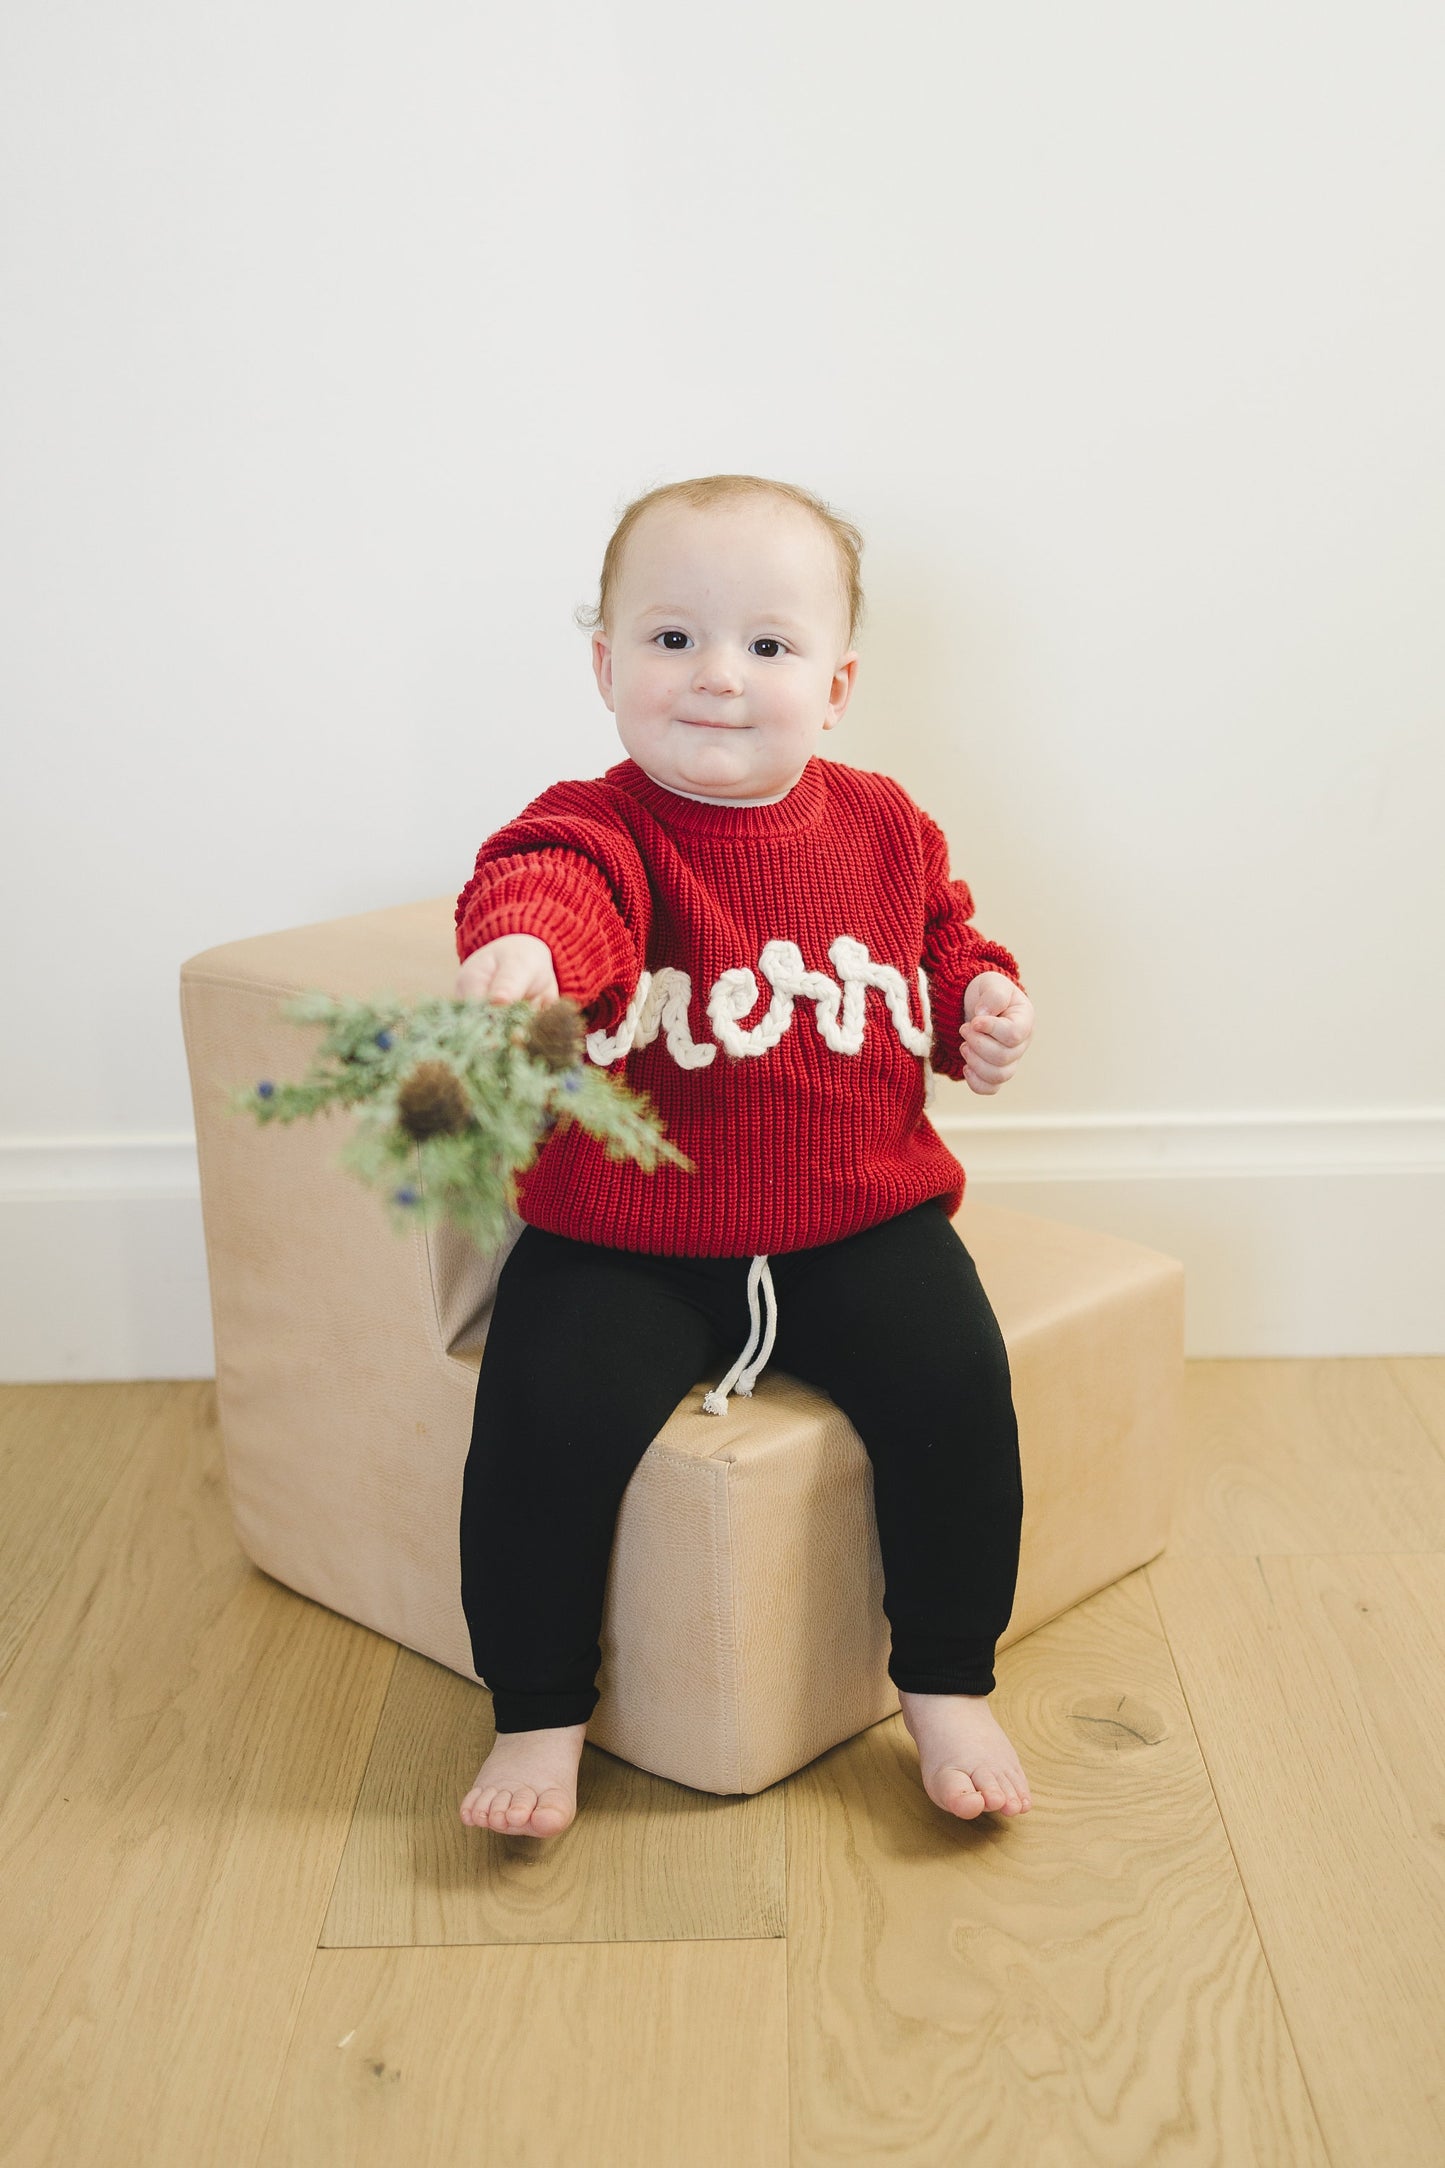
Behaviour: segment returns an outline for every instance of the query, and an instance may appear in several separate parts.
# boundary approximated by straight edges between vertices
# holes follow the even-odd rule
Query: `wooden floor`
[[[1001,1655],[994,1707],[1020,1750],[1036,1805],[1022,1820],[959,1823],[929,1803],[897,1715],[751,1800],[697,1795],[586,1748],[578,1822],[549,1844],[464,1830],[455,1811],[488,1740],[488,1697],[464,1680],[285,1590],[247,1564],[230,1529],[210,1382],[7,1387],[0,1392],[0,2148],[6,2168],[253,2168],[452,2168],[811,2168],[823,2163],[1030,2168],[1196,2163],[1430,2168],[1445,2161],[1445,1359],[1192,1363],[1189,1470],[1165,1555]]]

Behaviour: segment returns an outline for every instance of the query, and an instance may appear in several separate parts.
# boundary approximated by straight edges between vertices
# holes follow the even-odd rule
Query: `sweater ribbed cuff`
[[[636,960],[619,920],[614,931],[580,880],[569,898],[538,893],[534,878],[502,875],[474,894],[456,927],[459,963],[481,946],[508,933],[528,933],[545,942],[551,952],[559,990],[588,1010],[612,989],[618,989],[595,1021],[606,1027],[624,1013],[636,975]]]
[[[934,1043],[931,1064],[935,1072],[960,1081],[964,1080],[966,1073],[960,1033],[964,1022],[964,999],[967,988],[974,978],[987,971],[1000,972],[1025,991],[1014,958],[995,944],[987,944],[972,961],[963,978],[951,977],[941,984],[929,975],[930,1009],[934,1032]]]

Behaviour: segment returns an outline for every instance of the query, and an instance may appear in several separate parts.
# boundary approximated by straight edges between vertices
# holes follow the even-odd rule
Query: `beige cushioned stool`
[[[182,964],[181,1005],[194,1104],[227,1484],[237,1535],[250,1560],[283,1584],[475,1680],[460,1598],[457,1525],[477,1373],[505,1247],[488,1256],[450,1229],[394,1233],[382,1198],[336,1162],[354,1118],[343,1110],[267,1128],[225,1106],[231,1086],[300,1079],[322,1035],[279,1016],[282,1001],[312,987],[339,996],[449,997],[457,971],[450,896],[227,943]],[[850,1423],[827,1397],[769,1365],[751,1399],[733,1397],[723,1418],[702,1413],[705,1377],[678,1407],[639,1463],[623,1500],[608,1583],[592,1741],[635,1765],[706,1792],[755,1793],[896,1710],[868,1457]],[[1182,1428],[1183,1266],[1127,1240],[966,1199],[956,1222],[999,1318],[1009,1353],[1020,1432],[1025,1509],[1017,1599],[1001,1648],[1154,1557],[1167,1541]],[[968,1573],[968,1529],[959,1529],[959,1574]]]

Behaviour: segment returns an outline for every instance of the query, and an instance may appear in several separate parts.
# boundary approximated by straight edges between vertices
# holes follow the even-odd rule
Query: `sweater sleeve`
[[[970,923],[975,909],[970,889],[963,879],[950,879],[948,841],[939,825],[919,808],[925,871],[925,938],[922,964],[927,975],[934,1037],[931,1065],[938,1072],[960,1081],[966,1075],[959,1033],[964,1019],[964,994],[971,980],[985,971],[1000,971],[1025,990],[1015,958],[1006,948],[983,937]]]
[[[544,941],[552,953],[559,991],[579,1001],[587,1029],[612,1029],[625,1013],[644,964],[651,916],[651,891],[637,846],[627,830],[601,813],[555,802],[559,793],[547,793],[481,845],[472,875],[458,898],[454,914],[458,962],[505,933],[529,933]]]

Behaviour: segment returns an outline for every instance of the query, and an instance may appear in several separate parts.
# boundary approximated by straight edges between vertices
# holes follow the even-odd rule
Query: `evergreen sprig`
[[[507,1230],[507,1214],[515,1209],[517,1177],[529,1168],[553,1124],[575,1121],[604,1144],[610,1158],[630,1157],[650,1172],[661,1158],[694,1172],[694,1163],[667,1139],[649,1098],[586,1061],[580,1009],[568,997],[545,1005],[436,998],[408,1004],[385,992],[366,1002],[310,990],[283,1004],[279,1014],[298,1024],[321,1024],[325,1033],[305,1077],[298,1083],[261,1082],[229,1093],[229,1112],[251,1112],[260,1123],[294,1121],[335,1105],[358,1109],[358,1129],[339,1154],[339,1164],[384,1194],[396,1232],[447,1219],[484,1249],[499,1245]]]

